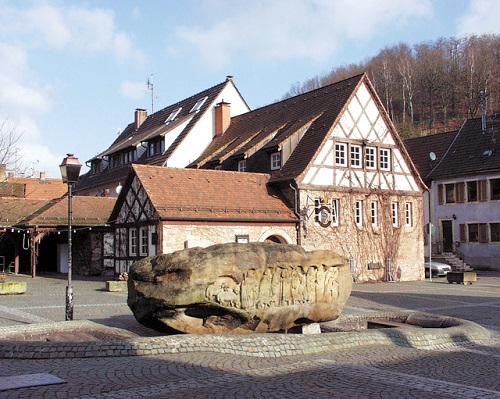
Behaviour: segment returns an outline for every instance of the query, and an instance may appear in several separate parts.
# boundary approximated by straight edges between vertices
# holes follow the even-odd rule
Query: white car
[[[432,260],[431,263],[432,276],[439,276],[444,277],[447,273],[452,271],[452,267],[448,264]],[[429,259],[425,257],[425,276],[428,277],[429,275]]]

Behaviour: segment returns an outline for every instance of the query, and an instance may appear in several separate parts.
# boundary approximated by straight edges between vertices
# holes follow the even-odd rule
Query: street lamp
[[[60,167],[63,183],[68,183],[68,284],[66,288],[66,312],[65,321],[73,320],[73,298],[72,275],[72,192],[73,184],[77,182],[81,167],[82,166],[74,155],[68,153],[66,158],[64,158]]]

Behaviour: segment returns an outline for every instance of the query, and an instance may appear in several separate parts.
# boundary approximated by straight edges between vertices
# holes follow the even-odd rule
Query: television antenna
[[[151,114],[155,113],[154,112],[154,90],[153,79],[152,81],[153,74],[151,74],[149,78],[148,76],[147,83],[147,87],[149,91],[150,89],[151,95]]]

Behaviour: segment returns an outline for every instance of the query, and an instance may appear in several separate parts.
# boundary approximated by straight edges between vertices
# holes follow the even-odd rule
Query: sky
[[[359,63],[400,42],[411,45],[444,37],[459,37],[475,34],[500,34],[500,0],[163,0],[70,0],[29,1],[25,0],[0,0],[0,126],[20,134],[21,161],[28,167],[27,175],[45,172],[48,177],[60,177],[59,165],[67,153],[74,153],[83,165],[82,174],[88,170],[84,163],[109,147],[120,131],[133,121],[135,108],[158,110],[222,82],[229,74],[251,109],[278,101],[295,84],[345,65]],[[148,78],[153,84],[153,92],[147,89]]]

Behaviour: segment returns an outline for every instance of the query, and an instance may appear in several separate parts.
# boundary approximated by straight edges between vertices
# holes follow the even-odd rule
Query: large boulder
[[[137,320],[142,324],[160,331],[194,333],[242,333],[280,331],[304,324],[334,320],[339,316],[351,292],[352,284],[349,268],[341,257],[333,251],[321,250],[308,252],[299,246],[268,243],[257,243],[245,244],[229,243],[203,248],[193,248],[155,257],[145,258],[133,264],[129,272],[128,287],[128,304]]]

